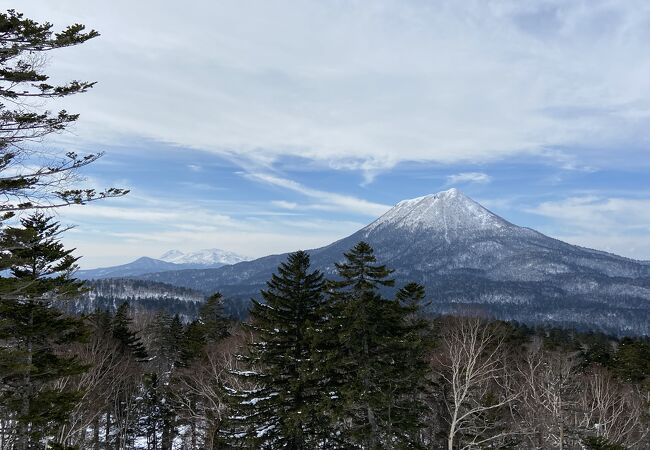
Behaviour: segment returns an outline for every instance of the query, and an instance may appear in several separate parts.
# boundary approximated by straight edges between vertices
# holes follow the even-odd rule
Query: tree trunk
[[[106,413],[105,436],[105,446],[107,449],[110,448],[110,437],[111,419],[111,415],[110,411]]]
[[[93,450],[100,450],[100,428],[99,415],[98,413],[94,420],[93,429]]]
[[[173,437],[174,433],[173,432],[173,419],[171,420],[163,420],[161,444],[161,450],[172,450]]]
[[[26,450],[31,446],[30,427],[27,418],[29,417],[30,403],[32,395],[31,370],[33,359],[33,344],[30,338],[28,337],[25,344],[26,355],[25,362],[27,370],[23,378],[23,385],[24,391],[20,409],[17,427],[17,435],[16,450]],[[29,324],[29,329],[32,330],[34,323],[33,311],[30,307]]]

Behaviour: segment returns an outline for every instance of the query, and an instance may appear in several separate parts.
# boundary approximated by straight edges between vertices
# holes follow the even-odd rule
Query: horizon
[[[228,265],[251,261],[268,256],[292,253],[298,251],[312,251],[327,247],[336,243],[338,239],[319,247],[309,248],[299,248],[291,249],[285,252],[268,254],[257,257],[252,257],[236,253],[220,248],[203,248],[186,251],[175,248],[171,248],[166,250],[158,256],[148,255],[142,255],[132,260],[122,262],[111,266],[87,268],[82,270],[93,270],[125,265],[143,259],[152,259],[156,260],[177,263],[165,258],[170,254],[174,254],[179,251],[183,256],[190,256],[196,253],[207,252],[221,251],[232,254],[243,259],[234,263],[226,263],[223,265]],[[451,192],[460,194],[461,198],[466,198],[475,203],[497,217],[511,223],[516,227],[522,228],[526,228],[511,222],[490,210],[466,195],[459,189],[454,187],[449,189],[412,198],[400,200],[388,210],[375,219],[354,232],[355,233],[371,227],[375,223],[380,221],[380,219],[402,204],[416,201],[431,197],[436,197],[442,194],[446,194]],[[612,254],[615,256],[625,257],[624,255],[620,255],[597,248],[584,247],[586,248]],[[645,263],[649,261],[638,259],[637,261]],[[177,270],[194,270],[189,268]],[[348,237],[346,234],[342,239]],[[629,259],[635,260],[633,257]]]
[[[51,104],[81,115],[73,130],[39,146],[80,152],[105,151],[104,157],[83,171],[90,187],[115,186],[131,189],[129,196],[55,212],[63,224],[77,225],[63,240],[77,250],[82,268],[105,267],[179,247],[185,252],[216,247],[252,257],[323,246],[359,230],[398,201],[455,186],[482,205],[511,222],[567,242],[639,260],[650,260],[650,147],[650,66],[638,62],[647,60],[650,12],[640,0],[620,4],[541,1],[533,4],[441,2],[437,6],[414,2],[381,1],[374,6],[325,2],[300,4],[258,2],[248,8],[236,2],[197,2],[183,6],[167,1],[93,3],[74,0],[54,4],[25,0],[18,9],[31,19],[52,22],[57,30],[76,21],[102,34],[77,48],[58,49],[47,67],[55,80],[79,79],[99,82],[90,92]]]
[[[0,12],[0,400],[0,447],[15,450],[33,449],[338,448],[563,448],[643,450],[650,444],[650,253],[650,2],[601,0],[433,0],[319,1],[155,0],[101,2],[22,0],[19,8]]]

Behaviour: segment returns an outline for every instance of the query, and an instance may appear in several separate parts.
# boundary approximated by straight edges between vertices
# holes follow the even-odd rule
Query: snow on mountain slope
[[[244,261],[249,260],[249,258],[236,254],[236,253],[215,248],[211,249],[205,249],[193,252],[185,253],[178,250],[171,250],[166,252],[159,258],[160,260],[177,264],[202,264],[206,265],[221,264],[233,264]]]
[[[515,225],[491,212],[455,189],[400,202],[377,220],[353,234],[327,246],[309,251],[313,266],[331,277],[336,276],[335,263],[341,260],[343,254],[362,239],[372,245],[380,262],[395,270],[394,276],[399,283],[415,281],[424,285],[432,302],[431,311],[448,312],[456,308],[473,308],[498,318],[526,321],[549,316],[557,324],[563,312],[575,322],[579,310],[584,312],[583,321],[617,333],[628,325],[637,333],[650,334],[650,267],[647,263],[573,245],[546,236],[531,229]],[[257,293],[280,263],[286,259],[286,254],[266,257],[216,269],[176,271],[148,275],[141,277],[210,292],[220,290],[226,294],[246,298]]]
[[[501,230],[513,226],[513,225],[484,208],[454,188],[439,193],[402,201],[374,222],[365,228],[366,232],[379,231],[385,227],[403,228],[412,232],[416,230],[429,230],[442,233],[446,240],[465,235],[470,231]]]
[[[237,263],[246,260],[246,258],[231,252],[224,251],[219,249],[207,249],[196,252],[188,253],[184,253],[177,250],[171,250],[163,254],[160,259],[156,259],[148,257],[141,257],[129,263],[115,266],[93,269],[81,270],[77,272],[76,276],[81,279],[104,279],[109,278],[132,277],[138,276],[150,273],[172,271],[190,269],[197,269],[216,268],[224,265]]]

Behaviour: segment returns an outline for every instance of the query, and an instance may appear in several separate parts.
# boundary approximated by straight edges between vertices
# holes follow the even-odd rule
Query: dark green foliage
[[[336,430],[340,446],[368,448],[416,448],[414,436],[420,427],[419,418],[423,408],[417,393],[423,392],[426,366],[424,359],[426,349],[424,332],[427,324],[415,315],[425,295],[420,285],[411,284],[400,290],[396,300],[383,299],[379,292],[380,287],[393,285],[394,281],[388,278],[391,271],[382,265],[377,265],[373,250],[368,244],[361,242],[345,255],[346,261],[337,265],[341,279],[330,283],[330,299],[326,314],[328,321],[319,340],[319,362],[327,375],[321,402],[324,414],[330,418]]]
[[[211,342],[216,342],[228,336],[228,330],[230,325],[229,321],[224,313],[223,304],[223,296],[218,292],[209,297],[199,310],[199,321],[202,326],[206,341]]]
[[[613,363],[614,353],[614,349],[612,340],[605,336],[593,333],[589,333],[578,339],[582,348],[580,354],[584,368],[593,365],[598,365],[604,367],[611,367]]]
[[[396,295],[396,299],[404,305],[415,308],[416,310],[420,308],[423,301],[426,295],[425,288],[421,285],[417,283],[409,283],[398,291]]]
[[[627,337],[620,341],[618,350],[614,358],[613,364],[615,373],[624,381],[636,383],[650,382],[650,341],[647,339],[635,339]]]
[[[163,365],[167,367],[178,365],[180,360],[184,343],[184,327],[178,315],[172,316],[165,312],[159,312],[156,316],[149,332],[151,336],[151,342],[148,353],[155,357],[158,365]]]
[[[341,280],[330,283],[332,288],[339,291],[336,295],[340,297],[349,295],[349,293],[345,293],[341,290],[346,289],[351,290],[353,294],[375,291],[382,286],[394,286],[394,280],[386,278],[393,272],[382,265],[376,265],[376,258],[373,250],[370,245],[364,242],[360,242],[350,251],[344,254],[346,261],[343,263],[337,263],[336,267]]]
[[[64,97],[87,91],[94,83],[75,80],[59,85],[48,83],[49,76],[43,72],[43,60],[47,53],[52,50],[81,44],[99,35],[96,31],[84,32],[84,25],[74,24],[59,33],[54,33],[50,23],[38,23],[13,10],[0,14],[0,106],[0,190],[5,200],[0,205],[0,213],[5,213],[7,218],[14,211],[50,206],[60,206],[83,203],[96,199],[124,195],[127,191],[113,188],[100,192],[90,189],[71,188],[60,190],[66,177],[99,158],[101,153],[82,156],[70,151],[62,156],[53,156],[30,150],[26,142],[40,140],[50,134],[61,132],[78,119],[78,114],[71,114],[64,110],[54,113],[46,110],[38,112],[34,107],[34,101]]]
[[[238,402],[236,415],[246,419],[233,421],[236,432],[243,432],[249,445],[255,448],[281,448],[292,449],[315,448],[318,442],[324,438],[322,418],[316,409],[320,393],[317,368],[313,366],[310,330],[323,324],[320,310],[323,299],[323,275],[317,271],[309,272],[310,258],[306,252],[300,251],[290,255],[285,263],[280,265],[262,293],[265,303],[254,301],[251,312],[252,328],[256,334],[247,359],[253,371],[244,374],[248,380],[257,384],[257,388],[235,394]]]
[[[73,257],[70,250],[65,250],[58,238],[62,230],[56,222],[39,212],[21,220],[21,227],[6,228],[2,235],[2,270],[10,269],[11,275],[0,279],[0,398],[3,405],[18,424],[17,431],[19,449],[31,448],[65,422],[69,413],[79,398],[80,392],[58,389],[51,383],[63,377],[81,373],[86,369],[75,356],[65,354],[65,346],[83,340],[86,332],[81,320],[63,315],[51,306],[54,300],[64,300],[80,293],[82,284],[72,278],[77,258]]]
[[[195,320],[187,324],[184,329],[183,344],[181,349],[180,364],[183,366],[187,366],[193,360],[201,356],[204,347],[207,343],[205,336],[203,325],[197,320]]]
[[[204,348],[207,344],[220,342],[229,335],[230,321],[223,312],[223,296],[219,293],[215,293],[206,300],[206,302],[199,307],[198,318],[183,327],[183,335],[180,348],[179,365],[186,366],[193,360],[200,357]]]
[[[140,338],[137,333],[131,330],[132,319],[130,316],[129,303],[124,301],[118,308],[112,322],[112,335],[120,344],[121,352],[130,354],[137,359],[143,360],[148,358],[148,354]]]

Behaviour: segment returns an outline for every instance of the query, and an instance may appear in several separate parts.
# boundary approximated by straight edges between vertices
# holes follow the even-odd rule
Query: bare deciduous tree
[[[605,369],[601,367],[594,367],[580,378],[581,388],[578,403],[580,413],[579,422],[580,427],[597,436],[602,436],[611,442],[621,444],[628,448],[647,448],[642,443],[649,431],[648,424],[643,422],[643,417],[648,411],[649,404],[645,402],[642,395],[637,386],[626,385],[618,381]]]
[[[575,375],[576,361],[574,354],[563,352],[555,352],[543,351],[540,342],[535,342],[530,346],[526,355],[520,362],[518,369],[521,379],[517,421],[520,425],[520,432],[526,439],[531,447],[536,449],[565,448],[569,439],[575,440],[573,415],[576,407],[576,395],[577,387]]]
[[[478,446],[503,437],[509,432],[501,431],[494,433],[488,433],[491,425],[483,419],[486,414],[508,406],[517,395],[509,389],[508,375],[504,362],[505,355],[502,335],[494,326],[479,318],[465,317],[448,319],[442,337],[442,347],[433,359],[434,370],[438,370],[448,392],[445,397],[449,416],[449,427],[447,437],[447,450],[477,448]],[[470,436],[462,440],[460,436]]]

